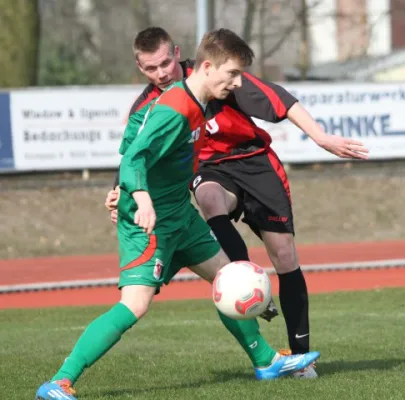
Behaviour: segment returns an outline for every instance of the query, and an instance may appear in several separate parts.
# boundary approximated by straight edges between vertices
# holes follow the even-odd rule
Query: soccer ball
[[[247,261],[237,261],[226,265],[218,272],[213,283],[213,300],[218,310],[225,315],[234,319],[250,319],[255,318],[264,312],[269,304],[271,299],[271,284],[267,275],[263,269],[254,263]]]

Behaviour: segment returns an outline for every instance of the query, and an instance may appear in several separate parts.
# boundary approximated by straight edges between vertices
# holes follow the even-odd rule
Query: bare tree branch
[[[286,40],[287,40],[297,27],[297,26],[302,20],[305,14],[310,10],[316,8],[320,4],[321,4],[323,0],[317,0],[314,4],[310,6],[306,6],[305,8],[301,8],[299,13],[296,14],[293,22],[285,29],[280,38],[271,49],[264,54],[264,57],[267,58],[273,55],[277,51],[279,50]]]

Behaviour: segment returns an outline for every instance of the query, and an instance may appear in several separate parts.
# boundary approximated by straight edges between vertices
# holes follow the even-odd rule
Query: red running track
[[[116,277],[118,272],[117,255],[98,255],[6,260],[0,260],[0,285],[9,285],[26,283],[58,281],[81,279],[95,279]],[[351,262],[395,259],[405,259],[405,241],[387,241],[381,242],[347,243],[336,244],[304,245],[298,246],[301,265]],[[388,287],[405,287],[405,268],[392,268],[388,269],[320,272],[313,272],[305,273],[310,294],[335,291],[356,290],[364,290]],[[50,291],[4,294],[0,295],[0,308],[15,308],[111,304],[117,301],[119,297],[119,291],[111,286],[101,288],[69,289]],[[156,301],[205,298],[210,298],[210,286],[206,282],[198,281],[190,282],[174,282],[162,289],[162,293],[156,297]],[[264,249],[250,249],[251,260],[261,265],[270,265]],[[274,294],[278,294],[278,281],[275,276],[271,276]]]

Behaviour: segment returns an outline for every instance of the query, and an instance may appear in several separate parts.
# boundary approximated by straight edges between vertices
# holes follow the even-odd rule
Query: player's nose
[[[234,78],[233,85],[236,88],[240,88],[242,85],[242,79],[241,75],[238,75],[238,76]]]
[[[158,68],[158,76],[160,79],[165,77],[166,76],[166,72],[161,68]]]

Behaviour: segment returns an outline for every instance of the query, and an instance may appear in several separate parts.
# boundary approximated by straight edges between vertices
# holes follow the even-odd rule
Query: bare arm
[[[287,111],[287,118],[295,125],[309,136],[317,145],[341,158],[368,159],[368,150],[361,141],[326,134],[322,128],[306,110],[301,104],[296,103]]]

